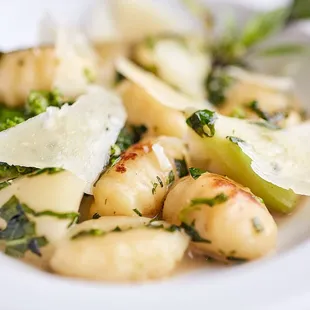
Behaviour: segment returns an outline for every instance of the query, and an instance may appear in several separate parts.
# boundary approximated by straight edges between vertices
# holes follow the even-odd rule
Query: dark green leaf
[[[232,256],[228,256],[225,258],[229,261],[236,263],[244,263],[248,261],[247,259],[239,257]]]
[[[95,213],[94,215],[93,213],[92,219],[97,219],[101,218],[101,215],[99,213]]]
[[[142,215],[142,214],[139,210],[135,208],[134,210],[133,208],[133,210],[137,215],[141,217]]]
[[[6,254],[18,257],[22,257],[28,250],[41,257],[41,255],[39,248],[44,246],[47,244],[47,240],[43,236],[41,237],[36,236],[35,223],[30,220],[27,215],[25,208],[20,203],[16,197],[12,196],[0,209],[0,217],[5,220],[7,225],[5,229],[0,232],[0,240],[5,240],[5,252]]]
[[[248,48],[261,42],[270,36],[278,31],[284,26],[286,19],[288,15],[288,11],[286,8],[282,8],[276,10],[265,13],[260,14],[255,17],[248,22],[244,27],[244,29],[240,39],[241,43],[247,48]]]
[[[259,51],[258,54],[266,57],[283,56],[293,55],[306,53],[310,52],[310,50],[309,46],[301,45],[302,44],[287,43],[283,43],[285,44],[281,44],[274,46],[268,47]]]
[[[44,168],[42,169],[37,169],[33,172],[28,174],[27,176],[30,177],[34,177],[44,173],[46,173],[50,175],[55,174],[61,172],[62,172],[65,170],[61,168]]]
[[[245,141],[240,138],[232,136],[227,136],[226,138],[233,143],[238,145],[240,143],[245,143]]]
[[[212,207],[215,205],[220,204],[228,200],[228,197],[223,193],[221,193],[212,198],[195,198],[191,200],[191,206],[193,206],[199,204],[205,204],[211,207]]]
[[[203,169],[195,168],[191,167],[190,169],[189,167],[189,172],[192,178],[196,180],[197,179],[203,174],[207,171],[201,170]]]
[[[171,170],[168,175],[168,177],[166,181],[166,185],[170,186],[175,180],[175,178],[173,170]]]
[[[161,188],[163,188],[163,186],[164,186],[162,181],[160,177],[158,176],[156,176],[156,178]]]
[[[90,229],[88,230],[84,230],[79,232],[71,237],[72,241],[73,240],[83,237],[94,236],[103,236],[107,233],[99,229]]]
[[[310,1],[308,0],[293,0],[291,5],[289,8],[289,16],[287,20],[288,23],[295,21],[297,21],[303,19],[310,19]]]
[[[208,98],[208,99],[213,105],[218,106],[219,106],[224,103],[226,99],[226,95],[227,91],[230,87],[234,81],[234,79],[226,74],[223,70],[217,69],[216,70],[212,70],[208,76],[206,82],[206,87]]]
[[[208,110],[199,110],[192,114],[186,121],[187,125],[193,129],[199,136],[204,137],[204,136],[209,137],[213,137],[215,133],[215,126],[214,126],[216,119],[217,121],[217,116],[215,112]]]
[[[152,182],[152,186],[153,184],[152,189],[152,194],[155,195],[157,187],[158,187],[158,183],[154,182]]]
[[[180,227],[184,229],[185,233],[190,236],[192,241],[194,242],[205,243],[211,243],[211,241],[207,239],[201,237],[197,231],[196,231],[195,227],[194,222],[190,225],[186,224],[187,223],[182,222],[180,226]]]
[[[178,175],[179,179],[180,178],[187,176],[189,174],[187,164],[185,158],[181,159],[174,159],[174,162],[176,167],[176,171]]]

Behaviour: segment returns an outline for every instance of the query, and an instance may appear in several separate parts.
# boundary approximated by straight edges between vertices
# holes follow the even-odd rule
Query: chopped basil
[[[152,182],[153,187],[152,188],[152,195],[155,195],[157,187],[158,187],[158,183],[154,182]]]
[[[231,262],[238,263],[244,263],[248,261],[247,259],[239,257],[231,256],[227,256],[226,259]]]
[[[94,215],[93,213],[92,219],[97,219],[101,218],[101,215],[99,213],[95,213]]]
[[[170,186],[175,180],[175,178],[173,170],[171,170],[168,175],[168,177],[166,181],[166,185]]]
[[[191,167],[190,169],[189,167],[189,172],[192,178],[196,180],[197,179],[203,174],[207,171],[204,171],[204,170],[197,168]]]
[[[264,227],[261,221],[258,217],[255,217],[251,219],[254,230],[258,233],[260,233],[264,231]]]
[[[72,241],[73,240],[83,237],[94,236],[102,236],[106,234],[107,233],[99,229],[90,229],[88,230],[84,230],[79,232],[71,237]]]
[[[272,113],[268,113],[262,110],[259,106],[258,102],[254,100],[255,101],[250,102],[248,106],[253,112],[257,114],[258,117],[272,124],[276,124],[287,117],[287,112],[282,112],[284,111]]]
[[[0,163],[0,178],[8,178],[12,179],[22,175],[25,175],[30,173],[37,170],[35,169],[37,168],[26,167],[20,166],[8,165],[7,163],[1,162]]]
[[[233,143],[238,145],[240,143],[245,143],[245,141],[240,138],[232,136],[227,136],[226,139],[227,139]]]
[[[40,247],[44,246],[48,243],[45,237],[36,235],[36,230],[35,223],[30,220],[27,215],[25,208],[18,200],[14,195],[0,208],[0,217],[5,220],[7,224],[5,229],[0,231],[0,240],[4,241],[5,245],[5,253],[12,256],[18,257],[22,257],[28,250],[37,255],[41,257]]]
[[[206,82],[206,88],[208,96],[208,100],[215,106],[219,106],[224,103],[226,99],[226,95],[227,91],[231,85],[233,83],[234,79],[226,74],[223,70],[215,69],[216,70],[211,70],[211,72],[208,76]]]
[[[176,171],[178,175],[179,179],[180,178],[187,176],[189,172],[188,171],[187,163],[186,162],[185,158],[181,159],[174,159],[174,162],[176,167]]]
[[[195,226],[195,222],[193,221],[191,225],[189,225],[183,222],[181,223],[180,228],[183,228],[186,234],[190,236],[192,241],[194,242],[205,243],[211,243],[211,241],[207,239],[201,237],[197,231],[196,232]]]
[[[163,188],[163,186],[164,186],[162,181],[160,177],[158,176],[156,176],[156,177],[161,188]]]
[[[0,190],[5,188],[11,185],[12,185],[12,183],[14,179],[9,179],[11,180],[7,180],[0,183]]]
[[[139,210],[135,208],[134,210],[133,208],[133,210],[137,215],[141,217],[142,215],[142,214]]]
[[[208,110],[199,110],[192,114],[186,121],[187,125],[193,129],[199,136],[204,137],[204,136],[209,137],[213,137],[215,133],[215,127],[214,125],[217,118],[217,116],[215,112]]]
[[[212,207],[216,205],[216,204],[220,204],[226,201],[227,201],[228,197],[223,193],[221,193],[212,198],[196,198],[192,199],[189,205],[185,207],[180,211],[179,218],[181,222],[186,222],[188,221],[188,217],[193,211],[197,211],[201,210],[200,204],[201,205],[206,205],[210,207]]]
[[[228,200],[228,197],[223,193],[221,193],[212,198],[195,198],[191,200],[191,206],[193,206],[199,204],[205,204],[211,207],[212,207],[217,204],[220,204]]]
[[[158,221],[158,220],[151,220],[146,226],[148,228],[159,229],[163,229],[168,232],[174,232],[179,231],[181,230],[180,226],[174,225],[170,225],[169,227],[165,227],[162,222]],[[157,221],[159,222],[157,224]]]
[[[42,169],[35,170],[35,171],[28,174],[27,177],[32,177],[37,176],[41,174],[46,173],[50,175],[55,174],[61,172],[62,172],[65,170],[61,168],[44,168]]]
[[[59,219],[69,219],[71,220],[68,226],[69,227],[76,223],[77,223],[80,214],[76,212],[60,213],[48,210],[37,212],[32,209],[25,204],[22,204],[22,206],[25,212],[32,215],[33,216],[37,217],[42,216],[46,216],[55,217]]]

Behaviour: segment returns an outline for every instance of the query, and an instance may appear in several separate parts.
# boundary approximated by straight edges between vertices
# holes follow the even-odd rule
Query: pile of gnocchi
[[[310,195],[309,161],[310,147],[307,141],[310,128],[290,77],[266,75],[257,71],[247,57],[247,50],[259,44],[263,36],[245,30],[240,38],[225,36],[218,38],[213,35],[212,13],[194,1],[182,5],[182,18],[168,13],[167,6],[151,0],[130,2],[118,0],[109,4],[115,8],[110,12],[97,10],[94,21],[109,15],[114,24],[94,37],[63,29],[55,34],[54,44],[7,52],[0,55],[0,201],[0,247],[4,253],[43,269],[63,276],[102,281],[143,281],[167,277],[180,267],[185,259],[205,259],[207,265],[210,258],[229,265],[251,261],[273,253],[277,244],[277,226],[273,215],[293,213],[301,195]],[[267,23],[263,16],[253,16],[255,22]],[[184,15],[189,22],[184,26]]]

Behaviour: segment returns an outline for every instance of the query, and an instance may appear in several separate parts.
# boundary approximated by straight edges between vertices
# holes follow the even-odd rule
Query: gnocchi
[[[187,167],[188,155],[184,144],[180,139],[169,137],[159,137],[157,138],[148,138],[139,143],[134,145],[122,154],[120,160],[105,173],[101,177],[96,184],[94,188],[94,203],[91,208],[91,215],[98,213],[101,215],[118,215],[154,217],[161,211],[162,205],[169,188],[178,177],[179,171],[176,170],[183,169],[182,173],[187,173]]]
[[[51,268],[57,273],[68,276],[99,280],[118,281],[143,281],[152,279],[165,277],[170,274],[177,264],[182,258],[189,242],[189,238],[183,233],[179,231],[169,231],[170,225],[163,223],[149,224],[151,219],[139,217],[111,217],[107,216],[99,219],[86,221],[72,228],[65,239],[59,243],[50,262]],[[162,224],[161,228],[155,227]]]
[[[277,227],[274,220],[261,200],[255,196],[246,188],[225,177],[210,173],[205,173],[195,180],[192,176],[188,176],[178,181],[170,191],[165,202],[163,210],[163,217],[167,222],[179,225],[183,223],[196,231],[199,236],[192,243],[195,250],[199,253],[212,256],[225,261],[241,261],[250,260],[258,258],[269,253],[275,249],[277,237]]]

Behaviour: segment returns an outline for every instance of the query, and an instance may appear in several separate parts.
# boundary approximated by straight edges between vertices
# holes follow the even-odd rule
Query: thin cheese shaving
[[[240,138],[234,141],[241,149],[252,161],[251,166],[254,172],[263,179],[284,189],[291,189],[297,194],[306,195],[310,195],[310,168],[308,163],[310,156],[310,146],[308,141],[310,133],[310,122],[306,122],[300,125],[284,130],[272,130],[247,121],[218,115],[218,119],[215,123],[215,136],[223,138],[230,137]]]
[[[127,59],[123,58],[119,58],[116,64],[117,70],[127,78],[142,88],[150,95],[163,105],[171,108],[176,110],[183,111],[189,108],[202,109],[208,108],[212,110],[212,106],[206,101],[196,101],[192,100],[181,94],[152,74],[142,69]]]
[[[88,89],[87,94],[82,96],[71,106],[65,105],[60,109],[51,106],[47,111],[16,126],[0,133],[0,161],[5,162],[11,165],[17,165],[40,168],[53,167],[57,167],[66,169],[87,182],[87,187],[86,192],[91,194],[91,186],[96,180],[109,159],[110,149],[115,142],[121,129],[124,125],[126,120],[126,113],[121,101],[117,96],[109,92],[98,86],[93,86]]]
[[[74,32],[67,29],[59,29],[56,36],[55,51],[57,59],[57,64],[53,87],[59,89],[66,97],[76,97],[86,92],[87,86],[95,80],[97,73],[96,65],[98,60],[95,52],[84,36],[80,33]]]

